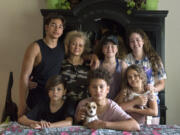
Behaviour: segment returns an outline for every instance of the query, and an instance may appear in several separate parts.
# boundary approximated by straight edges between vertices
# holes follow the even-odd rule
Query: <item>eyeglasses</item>
[[[58,25],[55,23],[50,23],[49,26],[56,28],[58,28],[63,29],[64,27],[62,24]]]

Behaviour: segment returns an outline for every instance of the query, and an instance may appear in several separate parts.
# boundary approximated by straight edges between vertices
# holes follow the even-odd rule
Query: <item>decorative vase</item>
[[[59,0],[47,0],[45,1],[46,3],[46,7],[49,9],[57,9],[59,5]]]
[[[146,0],[146,2],[145,9],[148,10],[157,10],[158,8],[158,4],[159,0]]]

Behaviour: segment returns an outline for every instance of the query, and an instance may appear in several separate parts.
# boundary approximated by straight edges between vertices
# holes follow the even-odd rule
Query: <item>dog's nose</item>
[[[91,113],[93,113],[92,109],[90,112]]]

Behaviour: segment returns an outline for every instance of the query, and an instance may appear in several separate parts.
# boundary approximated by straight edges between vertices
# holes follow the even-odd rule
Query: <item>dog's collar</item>
[[[90,115],[87,113],[88,118],[89,117],[93,117],[97,115],[98,114]]]

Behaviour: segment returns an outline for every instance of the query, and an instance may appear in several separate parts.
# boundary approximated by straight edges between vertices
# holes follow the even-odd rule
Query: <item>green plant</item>
[[[127,4],[127,9],[128,7],[127,14],[131,14],[133,9],[140,10],[141,9],[145,9],[146,0],[125,0],[125,1]]]
[[[70,6],[70,4],[68,0],[59,0],[58,7],[60,9],[71,9]]]
[[[63,10],[71,9],[70,4],[68,0],[46,0],[46,4],[48,9],[65,9]]]

